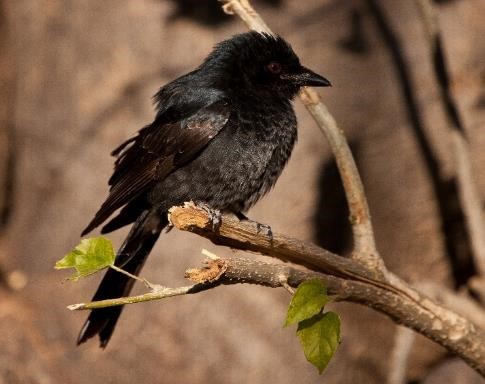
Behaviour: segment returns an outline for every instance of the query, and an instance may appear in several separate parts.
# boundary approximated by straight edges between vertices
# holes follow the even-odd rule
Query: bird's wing
[[[82,234],[86,234],[106,220],[112,213],[137,197],[151,187],[158,181],[162,180],[174,170],[192,160],[225,125],[229,118],[230,110],[228,102],[224,101],[217,101],[196,111],[191,115],[174,121],[162,123],[163,119],[157,119],[150,125],[140,130],[137,136],[128,140],[112,152],[117,157],[114,172],[109,181],[110,193],[106,200]]]

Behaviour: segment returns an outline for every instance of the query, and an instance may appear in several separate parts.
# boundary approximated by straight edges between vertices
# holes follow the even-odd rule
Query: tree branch
[[[278,258],[283,261],[288,261],[316,270],[338,276],[354,279],[362,279],[373,281],[373,273],[357,262],[347,258],[340,257],[329,251],[319,247],[278,233],[266,234],[260,230],[262,224],[249,220],[240,220],[231,215],[223,214],[220,224],[214,233],[212,226],[212,219],[207,209],[190,202],[180,206],[172,207],[169,211],[169,219],[172,225],[179,229],[196,233],[209,239],[216,244],[258,253]]]
[[[152,291],[144,295],[96,302],[78,304],[68,307],[72,310],[101,308],[108,306],[129,304],[200,292],[221,285],[243,283],[257,284],[270,287],[296,287],[302,282],[311,278],[320,277],[326,282],[329,294],[334,296],[336,301],[347,301],[361,304],[375,309],[389,316],[396,322],[416,331],[433,340],[464,359],[473,368],[485,376],[485,334],[481,329],[460,315],[437,304],[398,279],[396,284],[385,280],[381,281],[374,280],[360,263],[331,253],[316,246],[276,233],[271,237],[260,231],[261,225],[249,220],[240,221],[229,215],[222,215],[219,228],[214,229],[211,220],[211,213],[205,208],[198,207],[193,204],[187,204],[183,207],[173,207],[170,211],[170,222],[179,229],[193,232],[208,238],[215,243],[240,249],[259,252],[310,267],[319,271],[301,270],[286,264],[277,264],[244,259],[225,259],[213,258],[207,261],[208,267],[201,270],[193,269],[186,271],[186,276],[198,283],[187,287],[171,288],[151,285]]]
[[[300,92],[300,99],[308,110],[327,139],[335,158],[344,187],[349,207],[354,243],[354,251],[351,257],[366,265],[375,276],[387,273],[382,259],[377,252],[369,210],[362,183],[354,160],[342,130],[338,127],[335,120],[321,101],[319,95],[311,87],[304,87]],[[219,0],[223,5],[224,11],[229,14],[237,14],[246,24],[249,28],[260,32],[273,33],[249,3],[248,0]]]
[[[338,299],[358,303],[372,308],[389,316],[397,323],[412,329],[433,340],[464,359],[470,366],[485,376],[485,334],[479,327],[460,315],[437,304],[391,274],[391,280],[376,280],[359,262],[341,257],[319,247],[277,233],[273,234],[273,240],[258,230],[262,225],[249,220],[240,221],[229,215],[222,215],[219,228],[213,230],[210,213],[206,210],[189,203],[182,207],[174,207],[169,211],[170,222],[179,229],[192,232],[207,238],[216,244],[253,252],[257,252],[302,265],[320,271],[310,272],[287,269],[287,283],[293,287],[311,276],[320,276],[326,281],[329,293],[336,295]],[[258,264],[259,268],[249,269],[249,273],[245,274],[245,268],[239,269],[240,277],[232,276],[233,281],[257,283],[260,279],[260,274],[280,275],[281,271],[272,264],[267,265],[268,271],[263,273],[262,266],[267,264]]]
[[[206,260],[207,266],[202,269],[189,269],[185,275],[197,283],[190,286],[174,288],[155,286],[152,291],[143,295],[88,303],[75,304],[67,307],[72,310],[92,309],[110,306],[130,304],[176,296],[198,293],[218,286],[244,283],[255,284],[271,287],[296,287],[304,281],[313,278],[320,278],[325,281],[329,293],[337,301],[347,301],[361,304],[372,308],[389,316],[396,322],[414,330],[433,340],[464,359],[471,366],[485,376],[485,334],[480,328],[461,316],[434,303],[422,294],[415,293],[417,298],[413,299],[397,291],[370,284],[364,281],[350,280],[345,277],[340,277],[314,271],[302,270],[287,264],[278,264],[248,259],[213,259]],[[180,208],[172,211],[171,217],[175,225],[179,224],[179,229],[189,229],[200,234],[212,232],[197,232],[193,219],[187,226],[180,223],[180,217],[191,217],[182,211],[189,209],[191,213],[195,208]],[[231,227],[235,238],[241,228],[227,224],[228,217],[224,216],[221,222],[227,232]],[[259,238],[259,243],[267,241],[266,236],[257,233],[257,229],[253,227],[252,238]],[[219,235],[223,238],[230,239],[230,237]],[[291,251],[283,251],[288,255]]]

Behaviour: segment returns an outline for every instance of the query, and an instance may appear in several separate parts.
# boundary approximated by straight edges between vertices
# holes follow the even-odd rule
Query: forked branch
[[[342,131],[337,125],[335,120],[321,101],[318,93],[309,87],[304,87],[300,92],[300,99],[308,110],[327,139],[335,158],[344,187],[349,208],[354,240],[354,251],[351,257],[365,265],[377,275],[386,273],[383,261],[377,252],[370,214],[362,182],[348,144]],[[246,24],[249,28],[260,32],[273,33],[253,8],[247,0],[220,0],[226,13],[231,14],[237,14]]]

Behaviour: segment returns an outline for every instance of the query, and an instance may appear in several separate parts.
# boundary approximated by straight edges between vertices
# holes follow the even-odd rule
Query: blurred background
[[[127,307],[107,350],[100,350],[95,340],[76,348],[75,339],[87,313],[67,311],[66,305],[90,299],[102,274],[74,283],[62,282],[67,273],[54,271],[53,264],[79,242],[79,234],[107,194],[107,181],[112,169],[111,150],[153,118],[151,97],[163,84],[196,67],[217,42],[247,29],[238,18],[224,15],[215,0],[0,0],[0,383],[267,383],[387,383],[396,348],[397,325],[369,308],[348,304],[333,305],[343,320],[343,342],[322,377],[306,362],[293,329],[281,328],[290,297],[286,291],[252,286],[230,286],[195,295]],[[331,79],[333,87],[318,91],[351,143],[367,191],[379,248],[389,268],[408,281],[419,284],[433,282],[459,291],[477,272],[457,195],[449,125],[434,75],[426,32],[414,1],[387,0],[318,0],[312,1],[254,0],[253,4],[275,32],[287,38],[305,65]],[[326,141],[299,101],[294,102],[299,122],[299,140],[291,161],[273,191],[249,213],[250,217],[271,225],[273,229],[345,254],[352,248],[345,201]],[[452,94],[469,141],[476,179],[483,198],[485,191],[485,5],[483,0],[434,1],[439,17]],[[215,247],[194,235],[174,231],[161,237],[142,275],[154,282],[171,286],[184,285],[183,270],[200,265],[202,246],[222,256],[236,256],[242,253]],[[419,336],[411,346],[405,370],[407,383],[483,383],[472,370],[438,346]],[[118,245],[127,231],[119,231],[109,237]]]

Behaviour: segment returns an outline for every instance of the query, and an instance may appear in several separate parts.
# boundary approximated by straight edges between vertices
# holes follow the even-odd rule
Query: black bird
[[[302,86],[330,86],[330,81],[302,66],[289,44],[280,37],[252,32],[237,35],[218,44],[201,65],[193,71],[163,86],[155,96],[157,113],[154,121],[112,152],[116,158],[114,172],[109,180],[110,190],[108,197],[82,234],[83,236],[101,224],[120,208],[120,212],[102,228],[101,233],[107,233],[132,223],[132,228],[117,254],[116,265],[133,274],[138,274],[162,230],[167,224],[167,212],[170,207],[190,200],[204,203],[214,209],[231,211],[243,218],[243,213],[272,188],[289,158],[297,137],[297,124],[291,101]],[[107,345],[123,307],[112,307],[93,310],[81,330],[77,343],[82,343],[99,333],[101,348]],[[127,296],[135,280],[110,269],[104,277],[92,300],[99,300]]]

